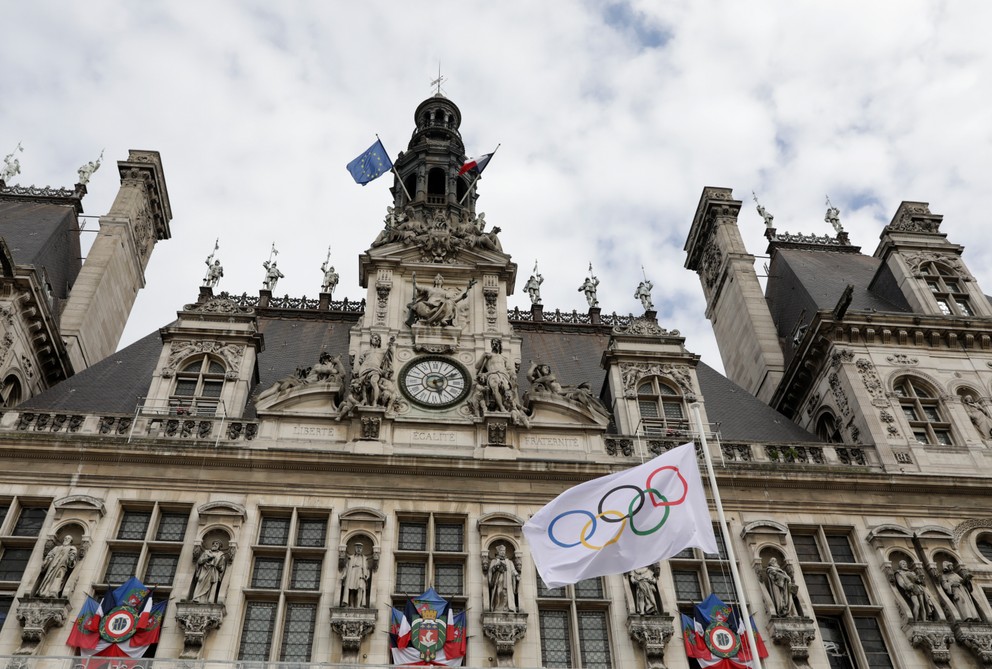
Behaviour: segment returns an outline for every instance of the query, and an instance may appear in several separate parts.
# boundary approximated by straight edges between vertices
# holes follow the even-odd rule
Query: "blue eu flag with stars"
[[[358,184],[365,185],[392,168],[392,163],[380,140],[378,139],[365,151],[346,165],[347,169]]]

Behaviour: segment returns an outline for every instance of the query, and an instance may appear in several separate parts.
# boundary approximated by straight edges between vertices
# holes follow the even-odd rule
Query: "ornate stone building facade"
[[[706,189],[689,233],[687,267],[699,273],[731,381],[698,359],[678,332],[657,323],[649,284],[637,289],[646,313],[622,317],[599,310],[593,274],[585,284],[588,312],[550,312],[540,302],[540,274],[525,282],[533,304],[529,312],[506,308],[518,282],[517,267],[478,207],[472,175],[457,176],[464,158],[458,107],[440,95],[418,105],[410,147],[399,158],[385,223],[358,260],[364,300],[276,298],[268,291],[236,297],[204,287],[169,325],[115,354],[95,343],[84,312],[65,320],[67,378],[0,416],[0,612],[0,653],[16,666],[73,666],[65,639],[84,599],[136,575],[170,602],[152,666],[179,666],[182,661],[375,664],[388,664],[389,607],[430,587],[469,613],[467,666],[687,668],[676,617],[711,592],[734,601],[727,551],[707,556],[693,549],[645,569],[550,590],[538,579],[520,528],[528,517],[565,488],[623,468],[699,436],[689,420],[691,405],[699,406],[747,592],[771,652],[765,667],[953,667],[992,665],[992,518],[986,461],[992,424],[985,411],[992,376],[988,303],[926,205],[903,204],[873,257],[861,255],[844,237],[812,239],[769,232],[774,278],[763,295],[736,225],[740,205],[725,189]],[[168,204],[158,162],[157,199],[123,184],[107,234],[132,235],[134,254],[105,262],[119,282],[136,281],[154,240],[168,237]]]

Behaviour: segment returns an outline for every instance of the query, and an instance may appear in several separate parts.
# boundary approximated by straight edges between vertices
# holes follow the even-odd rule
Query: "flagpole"
[[[728,524],[724,513],[721,499],[705,434],[698,402],[690,405],[695,418],[703,452],[709,481],[718,515],[724,545],[729,562],[736,593],[748,635],[749,647],[753,662],[753,666],[758,669],[762,667],[756,643],[756,633],[753,627],[736,561],[736,557],[732,545]]]
[[[391,166],[391,170],[396,177],[408,199],[408,203],[412,203],[413,199],[407,189],[400,176],[396,170],[395,164],[390,158]],[[377,141],[383,146],[381,140],[376,133]]]
[[[465,200],[472,191],[472,190],[481,176],[481,171],[475,178],[472,182],[459,202],[459,206],[463,204]],[[490,155],[490,159],[495,156],[495,154],[501,146],[499,142],[494,150]]]

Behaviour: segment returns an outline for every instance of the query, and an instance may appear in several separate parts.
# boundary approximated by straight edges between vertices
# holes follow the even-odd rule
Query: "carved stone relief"
[[[227,370],[226,377],[230,380],[237,379],[245,350],[245,345],[229,344],[220,341],[202,340],[173,340],[170,344],[170,352],[165,365],[160,372],[162,376],[168,378],[174,375],[179,364],[189,357],[198,354],[209,353],[222,358],[226,364]]]
[[[863,358],[859,358],[856,362],[856,366],[859,371],[863,382],[872,397],[872,403],[876,406],[889,406],[883,386],[873,364],[870,360]]]
[[[226,614],[225,605],[206,602],[178,602],[176,606],[176,620],[182,630],[184,638],[184,647],[179,659],[198,660],[205,640],[209,632],[220,628]]]
[[[645,363],[621,362],[620,368],[625,398],[634,399],[637,395],[637,389],[640,381],[646,377],[655,376],[666,378],[674,382],[681,390],[687,402],[695,401],[695,393],[693,388],[691,368],[687,365],[664,363]]]
[[[836,403],[841,412],[845,416],[850,416],[851,412],[850,406],[839,377],[836,372],[832,372],[828,377],[828,381]]]
[[[886,358],[889,362],[896,365],[905,366],[913,366],[917,365],[919,361],[918,358],[912,357],[901,353],[897,353]]]

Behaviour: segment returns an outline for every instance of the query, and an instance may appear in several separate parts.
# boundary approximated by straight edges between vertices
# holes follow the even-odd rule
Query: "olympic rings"
[[[672,507],[680,505],[685,501],[688,493],[688,483],[677,466],[663,466],[655,470],[647,477],[643,489],[629,484],[614,487],[602,496],[597,506],[597,513],[582,509],[575,509],[559,513],[550,523],[547,530],[550,540],[561,548],[573,548],[581,545],[590,550],[598,551],[619,541],[628,524],[632,532],[637,536],[648,536],[660,530],[669,519]],[[555,526],[560,520],[573,515],[579,515],[587,518],[579,533],[578,540],[570,543],[561,540],[555,536]],[[682,487],[681,496],[671,500],[653,486],[654,477],[664,471],[672,471]],[[646,499],[650,501],[653,508],[664,508],[664,514],[654,527],[647,529],[639,529],[635,524],[635,518],[645,507]],[[595,534],[600,520],[606,523],[620,523],[620,527],[613,536],[600,545],[596,545],[589,542]],[[617,492],[628,489],[634,492],[627,505],[627,514],[615,509],[603,509],[609,498]]]

